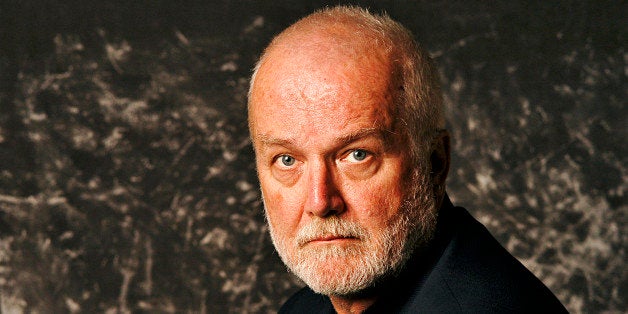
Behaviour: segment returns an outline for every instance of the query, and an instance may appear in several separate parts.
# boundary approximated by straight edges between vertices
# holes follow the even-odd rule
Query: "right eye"
[[[291,155],[285,154],[279,154],[274,157],[270,168],[270,172],[274,178],[276,180],[281,183],[285,186],[292,186],[297,182],[302,170],[301,168],[303,162],[296,157]]]
[[[289,155],[281,155],[275,160],[281,165],[279,166],[287,167],[291,167],[296,163],[296,159],[293,157]]]

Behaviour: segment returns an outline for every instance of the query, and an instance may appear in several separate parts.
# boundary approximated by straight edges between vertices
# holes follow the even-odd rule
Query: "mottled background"
[[[261,210],[245,116],[245,96],[250,70],[268,39],[301,16],[332,1],[99,1],[9,0],[0,2],[0,311],[58,313],[71,312],[144,312],[257,313],[272,312],[301,284],[287,273],[270,245]],[[447,189],[455,203],[465,206],[515,255],[540,277],[572,312],[626,312],[628,283],[627,256],[627,114],[627,7],[624,1],[440,1],[375,1],[362,3],[376,11],[384,10],[410,28],[439,64],[453,140],[453,167]]]

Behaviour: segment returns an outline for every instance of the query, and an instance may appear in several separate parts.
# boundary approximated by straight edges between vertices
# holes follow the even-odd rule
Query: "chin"
[[[358,266],[361,264],[357,263],[352,266],[348,266],[343,268],[329,269],[332,267],[320,267],[316,270],[310,271],[302,269],[296,271],[300,272],[299,277],[315,292],[326,295],[332,295],[345,296],[358,294],[372,286],[375,281],[371,273],[364,271],[363,267]]]
[[[391,255],[381,253],[389,251],[381,248],[373,250],[374,244],[370,243],[362,243],[353,245],[341,246],[301,247],[296,255],[291,255],[298,257],[288,261],[284,260],[291,271],[301,279],[315,292],[326,295],[346,296],[359,294],[368,289],[381,279],[393,274],[401,260],[399,256],[400,250]]]

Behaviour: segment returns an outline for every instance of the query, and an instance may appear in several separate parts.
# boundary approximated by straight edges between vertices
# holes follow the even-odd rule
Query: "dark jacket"
[[[429,249],[410,259],[402,273],[378,291],[384,291],[375,304],[368,309],[365,313],[561,313],[567,311],[548,288],[502,247],[487,230],[462,207],[454,207],[447,198],[439,213],[436,235]],[[336,313],[328,297],[314,293],[311,289],[305,287],[292,296],[282,307],[278,313]]]

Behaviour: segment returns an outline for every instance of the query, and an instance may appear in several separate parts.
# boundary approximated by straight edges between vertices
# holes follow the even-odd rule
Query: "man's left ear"
[[[439,203],[445,194],[445,186],[450,164],[450,137],[448,131],[444,129],[438,131],[438,133],[434,138],[432,144],[432,152],[430,157],[431,167],[431,178],[434,188],[434,195]]]

